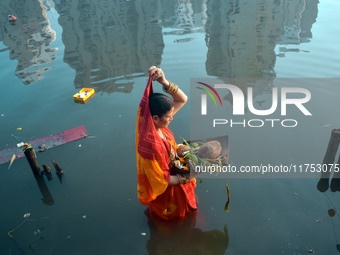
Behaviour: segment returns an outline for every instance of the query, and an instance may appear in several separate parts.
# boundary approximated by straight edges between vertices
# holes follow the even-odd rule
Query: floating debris
[[[83,215],[82,218],[85,219],[88,217],[85,215]]]
[[[10,162],[8,169],[9,170],[12,164],[16,157],[16,156],[14,153],[13,155]]]
[[[293,195],[298,196],[298,193],[293,193]]]
[[[23,215],[24,218],[28,218],[31,214],[29,213],[27,213]]]
[[[142,236],[146,236],[147,234],[144,232],[141,233]]]
[[[13,232],[23,225],[28,219],[31,214],[32,213],[26,213],[22,216],[26,219],[21,223],[17,226],[17,227],[12,230],[8,232],[8,235],[11,237],[9,238],[13,238],[12,234],[11,236],[12,232]]]
[[[35,151],[39,151],[39,145],[44,144],[46,145],[47,149],[49,149],[74,141],[84,138],[88,134],[84,126],[80,126],[78,127],[61,132],[34,140],[26,143],[31,144],[31,145]],[[2,154],[2,157],[0,157],[0,164],[3,164],[9,162],[14,152],[17,156],[17,159],[25,156],[21,148],[17,148],[18,144],[16,147],[9,148],[0,151],[0,154]],[[12,134],[12,135],[20,145],[22,142],[17,137]]]
[[[17,21],[17,16],[16,18],[13,14],[9,14],[11,15],[8,15],[8,20],[11,21]]]
[[[8,20],[11,24],[12,25],[16,25],[17,20],[17,16],[16,18],[13,14],[9,14],[11,15],[8,15]]]
[[[22,128],[18,127],[20,128],[17,128],[18,131],[22,130]]]
[[[321,223],[322,221],[322,219],[317,219],[316,222]]]
[[[226,183],[227,195],[227,201],[225,205],[224,210],[228,212],[229,208],[230,196],[230,190],[228,184],[229,183]]]
[[[71,238],[71,236],[69,235],[65,238],[68,240],[72,239]]]
[[[40,146],[39,144],[39,150],[37,151],[42,152],[48,149],[46,145],[45,144],[41,144]]]
[[[36,229],[38,230],[34,231],[34,235],[40,234],[41,233],[40,229]]]
[[[172,42],[177,43],[182,43],[189,42],[193,40],[195,40],[195,38],[184,38],[182,39],[177,39]]]
[[[333,209],[329,209],[328,212],[328,213],[330,217],[334,217],[336,213],[337,212]]]
[[[85,104],[89,101],[89,99],[94,97],[95,95],[95,90],[91,88],[82,88],[79,92],[74,95],[73,96],[74,102],[78,103]]]

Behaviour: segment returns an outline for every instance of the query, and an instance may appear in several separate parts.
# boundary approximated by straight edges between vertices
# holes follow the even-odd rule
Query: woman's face
[[[153,116],[153,118],[156,129],[163,128],[167,128],[170,123],[173,119],[173,117],[174,107],[167,112],[161,117],[156,116],[158,115]]]

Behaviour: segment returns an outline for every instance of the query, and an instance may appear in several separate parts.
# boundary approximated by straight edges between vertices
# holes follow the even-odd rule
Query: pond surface
[[[2,0],[0,4],[0,89],[0,151],[17,145],[17,140],[27,142],[84,125],[90,137],[62,145],[37,154],[39,166],[46,164],[52,168],[53,180],[35,179],[25,158],[15,160],[9,169],[9,163],[0,164],[1,210],[0,254],[269,254],[308,254],[311,250],[318,254],[339,254],[340,248],[339,184],[334,181],[326,191],[322,192],[317,187],[319,177],[259,178],[204,178],[195,190],[199,200],[199,212],[181,222],[162,224],[153,222],[144,212],[146,208],[138,202],[135,154],[135,124],[137,109],[148,78],[147,71],[151,65],[161,66],[167,78],[178,85],[190,97],[190,82],[191,78],[238,79],[270,79],[274,87],[281,88],[280,80],[304,79],[300,84],[291,86],[307,88],[311,93],[311,99],[306,106],[313,116],[304,116],[298,110],[288,117],[298,119],[299,125],[293,128],[275,128],[265,127],[257,129],[221,127],[205,137],[229,135],[229,159],[235,166],[269,164],[321,164],[325,155],[332,130],[340,128],[339,108],[340,32],[339,1],[295,0],[220,1],[214,0],[182,1],[164,0],[131,1],[49,0]],[[190,137],[190,107],[196,102],[190,101],[176,116],[170,127],[179,143],[181,137]],[[270,108],[267,87],[254,86],[254,106]],[[95,88],[96,95],[86,104],[75,103],[72,97],[83,87]],[[223,210],[227,195],[225,187],[227,179],[231,192],[229,212]],[[57,162],[64,172],[61,181],[55,173],[51,160]],[[232,105],[229,95],[222,94],[223,105]],[[9,13],[19,18],[15,24],[8,21]],[[155,91],[162,91],[158,84],[154,84]],[[29,212],[29,218],[22,217]]]

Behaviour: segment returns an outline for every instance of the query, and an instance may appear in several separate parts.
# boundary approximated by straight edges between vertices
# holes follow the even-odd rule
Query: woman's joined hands
[[[165,78],[165,76],[163,70],[160,68],[155,67],[157,66],[154,66],[150,67],[149,71],[148,71],[152,77],[153,82],[154,81],[157,81],[164,86],[168,86],[169,84],[169,83]]]

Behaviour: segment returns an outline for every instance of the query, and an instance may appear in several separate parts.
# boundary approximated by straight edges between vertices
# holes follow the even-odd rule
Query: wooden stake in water
[[[52,180],[52,176],[50,168],[46,163],[44,166],[43,164],[44,171],[44,175],[45,173],[49,181]]]
[[[33,147],[28,144],[25,144],[23,147],[26,158],[27,159],[32,170],[34,175],[36,176],[40,176],[40,170],[39,165],[36,158],[36,154],[33,148]]]
[[[62,175],[63,173],[63,171],[53,159],[52,162],[55,168],[57,176],[58,175]]]

